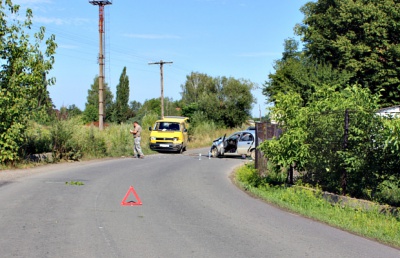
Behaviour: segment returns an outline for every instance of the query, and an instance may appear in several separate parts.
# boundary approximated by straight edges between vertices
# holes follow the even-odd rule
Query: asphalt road
[[[242,159],[218,159],[205,157],[207,150],[203,149],[201,161],[197,151],[187,152],[183,155],[175,154],[160,154],[140,159],[125,158],[49,166],[36,169],[33,173],[0,183],[0,257],[186,257],[381,257],[400,257],[400,251],[299,216],[283,211],[251,197],[234,186],[228,178],[232,170],[243,163]],[[122,206],[121,202],[131,185],[143,203],[136,206]],[[137,202],[135,195],[129,194],[127,201]],[[65,182],[80,182],[85,185],[72,185]]]

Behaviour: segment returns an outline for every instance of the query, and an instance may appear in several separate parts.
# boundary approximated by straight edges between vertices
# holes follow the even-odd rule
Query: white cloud
[[[64,19],[58,18],[48,17],[40,16],[35,16],[33,19],[35,24],[36,23],[49,24],[62,25],[80,25],[85,24],[89,22],[89,19],[81,18]]]
[[[34,16],[34,23],[38,22],[39,23],[48,24],[52,24],[61,25],[65,24],[65,21],[63,19],[57,18],[53,18],[40,16],[36,16],[35,18]]]
[[[46,4],[54,2],[51,0],[14,0],[13,3],[16,4],[20,5],[37,4]]]
[[[165,34],[166,35],[154,34],[126,34],[128,33],[122,35],[125,37],[131,38],[146,39],[180,39],[181,37],[175,35],[171,35]]]

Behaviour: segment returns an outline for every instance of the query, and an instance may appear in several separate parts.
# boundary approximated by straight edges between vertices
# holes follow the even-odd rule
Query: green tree
[[[129,118],[135,118],[138,114],[138,113],[142,106],[142,103],[141,103],[137,101],[131,101],[129,104]]]
[[[198,103],[191,103],[187,105],[182,107],[182,116],[189,117],[191,118],[194,114],[194,113],[198,111],[199,109]]]
[[[350,81],[352,74],[345,71],[340,71],[336,69],[333,69],[332,65],[316,61],[311,58],[304,53],[298,50],[298,42],[292,39],[285,40],[285,49],[280,60],[276,61],[274,66],[275,70],[275,73],[269,75],[269,80],[264,84],[263,93],[267,98],[269,102],[275,102],[278,93],[282,93],[286,94],[293,93],[298,93],[303,101],[302,106],[306,105],[310,97],[316,90],[319,85],[334,85],[338,86],[338,89],[343,89]]]
[[[331,64],[333,68],[342,71],[347,71],[354,74],[351,81],[370,89],[372,93],[378,93],[382,95],[380,103],[385,106],[396,104],[400,104],[400,40],[398,36],[400,32],[400,2],[391,0],[374,0],[352,1],[320,0],[306,3],[301,9],[305,16],[303,23],[296,26],[296,34],[302,37],[306,55],[319,62]]]
[[[33,14],[29,8],[26,12],[24,20],[19,17],[19,5],[13,5],[12,0],[0,1],[0,56],[1,60],[0,83],[0,163],[15,162],[19,157],[18,153],[25,140],[24,133],[26,131],[28,120],[33,117],[47,117],[47,111],[51,108],[52,104],[48,95],[47,86],[54,85],[55,78],[46,78],[53,66],[56,47],[55,36],[52,35],[43,43],[45,39],[45,28],[41,26],[38,32],[33,34],[33,42],[31,42],[31,34],[24,30],[31,30]]]
[[[161,116],[161,102],[160,98],[152,98],[154,99],[147,100],[146,99],[142,106],[141,104],[137,102],[135,103],[131,103],[132,105],[135,104],[137,110],[136,113],[137,120],[141,120],[145,115],[150,113],[155,114],[159,116]],[[179,107],[180,103],[179,101],[175,101],[171,98],[167,97],[165,98],[164,99],[164,112],[165,116],[176,116],[181,115]]]
[[[335,86],[321,86],[313,93],[307,106],[303,106],[300,94],[278,94],[276,104],[272,109],[272,116],[278,121],[284,132],[279,139],[263,142],[260,148],[271,163],[284,167],[295,166],[303,175],[303,180],[314,185],[319,185],[325,190],[338,193],[347,193],[356,197],[371,197],[371,192],[377,191],[377,187],[383,179],[398,173],[398,167],[393,171],[389,170],[399,164],[397,155],[388,155],[387,149],[392,147],[386,146],[388,132],[381,120],[374,112],[378,107],[379,96],[371,94],[369,90],[357,86],[349,87],[339,91]],[[344,120],[345,110],[348,110],[349,116],[348,139],[346,149],[343,140],[345,129]],[[347,184],[342,184],[345,178]],[[398,139],[397,135],[394,139]]]
[[[67,108],[68,117],[70,118],[71,117],[77,116],[82,114],[82,111],[74,104],[70,105]]]
[[[128,119],[130,115],[128,101],[129,103],[129,78],[126,73],[126,67],[124,67],[120,77],[119,83],[116,88],[116,99],[112,116],[112,120],[115,122],[119,123],[124,122]]]
[[[82,113],[82,111],[74,104],[67,106],[62,106],[58,112],[56,110],[57,119],[60,120],[66,120],[75,116],[81,115]]]
[[[196,72],[192,72],[190,75],[186,76],[186,81],[184,85],[181,85],[182,92],[181,93],[183,105],[187,105],[191,103],[196,103],[200,98],[202,94],[209,92],[215,93],[218,91],[215,87],[215,83],[213,78],[205,74],[200,73]]]
[[[130,105],[130,110],[131,108],[132,112],[136,113],[141,109],[142,105],[143,104],[138,101],[131,101],[129,107]]]
[[[252,105],[254,102],[254,97],[251,93],[253,86],[252,82],[242,79],[237,79],[230,77],[218,77],[214,78],[204,74],[196,73],[191,73],[187,78],[186,84],[181,85],[182,91],[182,106],[183,114],[190,115],[198,114],[194,117],[201,117],[202,120],[206,119],[222,126],[232,127],[239,126],[249,118]]]
[[[138,116],[141,117],[142,117],[148,113],[152,112],[153,113],[158,115],[159,117],[161,114],[161,102],[160,98],[151,98],[153,99],[145,100],[143,104],[138,112]]]
[[[83,112],[83,118],[85,123],[93,122],[98,121],[99,117],[99,96],[98,92],[99,87],[98,76],[96,75],[93,83],[88,91],[87,101],[85,105],[85,109]],[[110,89],[107,84],[104,84],[104,94],[105,102],[104,100],[105,106],[105,120],[109,122],[112,113],[113,105],[113,95]]]

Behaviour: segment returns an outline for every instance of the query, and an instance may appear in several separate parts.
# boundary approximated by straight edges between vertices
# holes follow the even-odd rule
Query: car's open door
[[[237,148],[237,154],[243,155],[244,154],[248,154],[251,147],[254,141],[254,138],[252,134],[247,132],[244,132],[240,137],[238,141]]]

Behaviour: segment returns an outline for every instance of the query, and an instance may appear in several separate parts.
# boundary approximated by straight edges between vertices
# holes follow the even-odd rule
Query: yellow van
[[[151,150],[163,152],[163,151],[176,152],[181,153],[186,150],[188,139],[188,117],[172,116],[167,116],[162,119],[156,121],[153,127],[149,127],[150,133],[150,138],[149,145]]]

